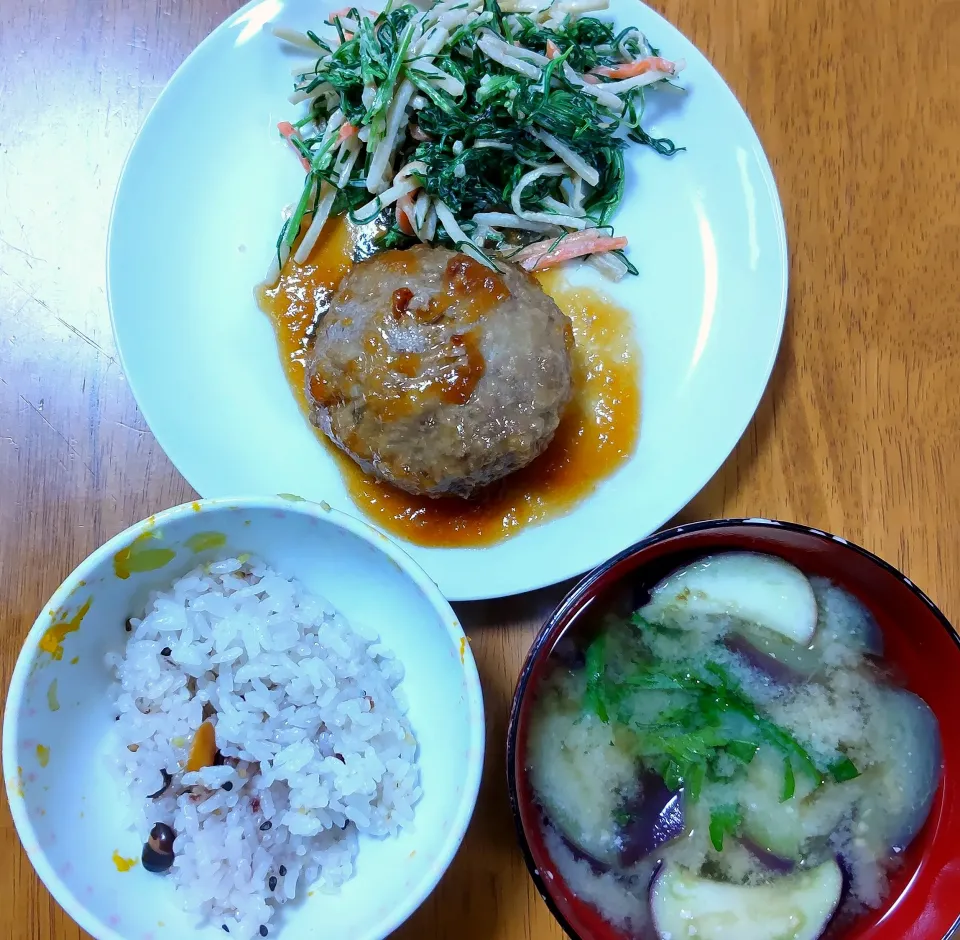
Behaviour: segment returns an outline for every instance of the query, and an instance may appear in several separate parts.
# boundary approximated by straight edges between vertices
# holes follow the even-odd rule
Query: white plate
[[[129,156],[116,197],[108,247],[109,297],[117,342],[132,389],[154,434],[182,474],[204,497],[292,492],[356,514],[333,461],[300,413],[280,365],[270,323],[254,303],[253,290],[271,256],[283,206],[298,198],[303,172],[274,128],[298,111],[285,100],[291,91],[290,56],[262,26],[270,21],[302,29],[317,27],[341,0],[262,0],[246,5],[211,34],[180,68],[153,108]],[[729,455],[754,413],[771,371],[782,332],[787,294],[787,249],[781,208],[769,166],[748,119],[721,78],[695,47],[661,17],[635,0],[611,0],[611,14],[619,25],[636,24],[669,59],[687,59],[682,81],[688,96],[650,94],[646,129],[655,136],[668,136],[689,149],[669,160],[639,146],[627,151],[627,196],[615,224],[632,242],[631,258],[641,271],[608,292],[631,310],[642,355],[642,422],[638,447],[630,462],[571,512],[484,550],[405,547],[452,600],[505,596],[576,576],[659,527],[695,495]]]

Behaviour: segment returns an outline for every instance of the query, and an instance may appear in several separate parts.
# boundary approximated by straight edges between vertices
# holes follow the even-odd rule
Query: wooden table
[[[797,520],[843,534],[903,567],[956,622],[960,622],[960,185],[960,2],[956,0],[723,0],[695,3],[665,0],[655,5],[703,50],[729,82],[757,127],[781,188],[792,258],[790,308],[781,356],[765,399],[734,455],[682,515],[684,519],[750,514]],[[148,513],[194,497],[166,458],[137,411],[116,357],[104,294],[104,247],[112,195],[124,157],[144,116],[173,71],[206,33],[236,7],[232,0],[3,0],[0,18],[0,674],[5,688],[24,635],[42,604],[70,569],[100,543]],[[539,621],[563,593],[563,586],[526,597],[460,606],[484,682],[490,724],[485,782],[472,828],[448,876],[400,934],[400,938],[560,938],[561,932],[533,890],[515,843],[504,778],[504,738],[508,706],[519,666]],[[0,805],[0,940],[72,939],[82,935],[41,886],[20,848],[5,802]]]

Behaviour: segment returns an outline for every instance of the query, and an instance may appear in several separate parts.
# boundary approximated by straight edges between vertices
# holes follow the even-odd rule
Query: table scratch
[[[44,262],[45,260],[33,254],[29,251],[23,248],[17,246],[0,236],[0,242],[1,242],[12,250],[19,253],[32,260],[40,262]]]
[[[55,318],[70,331],[87,343],[103,356],[112,362],[116,361],[113,356],[106,352],[98,343],[85,333],[68,322],[58,315],[54,314]]]
[[[38,407],[21,394],[17,395],[41,420],[58,437],[63,441],[72,456],[76,458],[92,477],[96,480],[96,475],[94,471],[66,436],[53,425],[43,414]]]

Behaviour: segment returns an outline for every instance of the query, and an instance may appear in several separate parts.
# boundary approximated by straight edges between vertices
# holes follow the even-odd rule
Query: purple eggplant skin
[[[822,651],[825,646],[840,640],[853,651],[875,660],[881,658],[883,651],[883,639],[881,630],[871,612],[853,595],[823,578],[813,577],[811,581],[819,612],[817,629],[810,646],[796,646],[774,636],[768,636],[749,625],[740,630],[734,630],[723,640],[727,648],[741,656],[746,662],[779,684],[789,686],[808,681],[822,669]]]
[[[835,858],[842,875],[842,884],[840,896],[836,911],[821,936],[820,940],[842,940],[850,923],[862,908],[857,904],[849,905],[853,879],[851,870],[847,861],[842,855],[836,854]]]
[[[549,825],[575,857],[587,863],[595,874],[630,869],[665,844],[682,835],[685,827],[682,805],[683,790],[673,791],[668,789],[660,776],[652,772],[641,772],[639,794],[623,806],[622,811],[628,820],[620,826],[617,840],[619,849],[616,867],[587,853],[560,827],[554,823],[542,806],[543,825]]]
[[[772,656],[760,650],[745,637],[736,633],[730,633],[723,639],[723,645],[732,652],[737,654],[745,660],[747,664],[768,676],[775,682],[787,686],[797,684],[808,679],[803,675],[795,671]]]
[[[781,857],[767,850],[748,837],[742,836],[737,841],[766,868],[777,874],[789,874],[795,870],[796,864],[794,860]]]
[[[847,624],[856,623],[856,629],[847,636],[855,640],[864,653],[875,658],[882,657],[884,650],[883,633],[872,612],[856,596],[823,577],[813,576],[810,580],[821,616],[821,622],[818,626],[818,633],[823,630],[823,612],[829,604],[844,606],[851,615],[847,620]]]
[[[682,801],[682,790],[671,791],[657,773],[647,771],[642,774],[638,796],[623,807],[623,813],[629,818],[620,828],[620,841],[619,864],[625,868],[631,867],[654,852],[661,846],[681,835],[685,828]]]
[[[593,874],[599,876],[614,870],[611,865],[594,857],[586,852],[570,839],[564,831],[550,821],[544,812],[543,817],[543,825],[550,827],[574,858],[588,864]]]
[[[925,824],[943,773],[943,752],[938,722],[930,707],[918,696],[905,689],[891,687],[885,692],[891,715],[891,726],[898,727],[903,743],[903,752],[909,763],[909,772],[901,775],[904,785],[911,786],[913,799],[898,816],[896,814],[888,819],[888,843],[894,852],[899,853],[907,848]]]

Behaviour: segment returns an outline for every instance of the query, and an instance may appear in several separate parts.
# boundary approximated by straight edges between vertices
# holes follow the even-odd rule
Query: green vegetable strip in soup
[[[821,771],[812,755],[786,729],[769,720],[746,694],[725,665],[713,660],[664,659],[657,655],[648,640],[676,633],[669,627],[652,624],[636,613],[631,622],[640,629],[637,634],[608,632],[594,640],[586,652],[588,679],[583,704],[605,722],[612,720],[631,733],[631,746],[642,762],[661,775],[670,789],[684,787],[687,798],[696,802],[705,782],[727,781],[739,765],[750,764],[760,747],[766,744],[780,753],[783,763],[782,801],[794,798],[797,772],[805,774],[816,788],[822,785],[826,772],[840,768],[833,776],[839,781],[857,776],[856,768],[846,755],[838,755],[837,761]],[[711,838],[718,851],[723,833],[736,831],[736,807],[718,807],[711,821]],[[658,692],[657,697],[637,696],[637,692]],[[648,713],[649,703],[654,703],[655,711]]]

